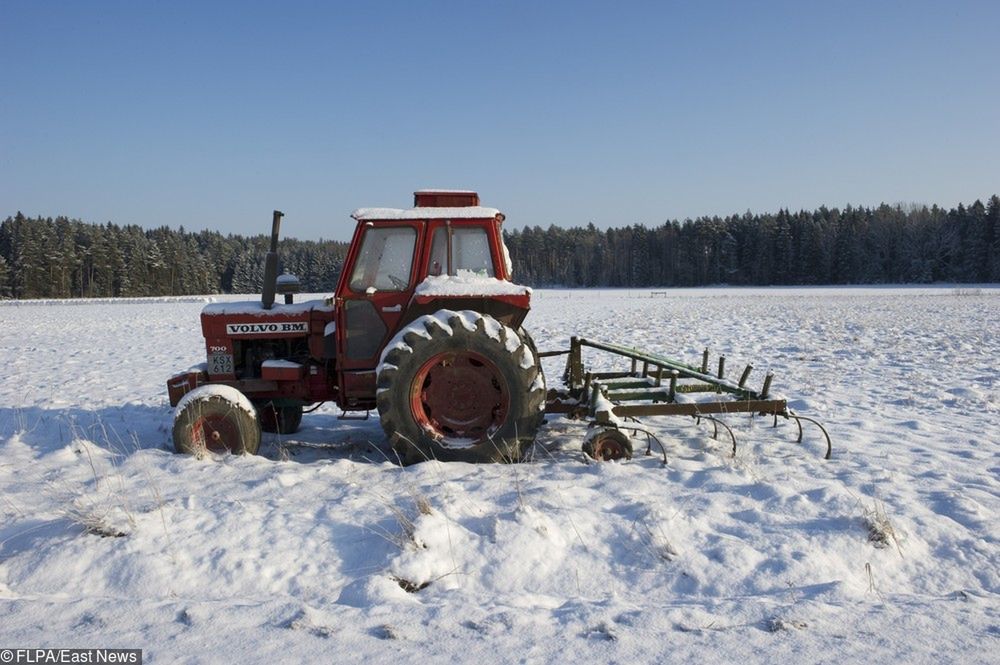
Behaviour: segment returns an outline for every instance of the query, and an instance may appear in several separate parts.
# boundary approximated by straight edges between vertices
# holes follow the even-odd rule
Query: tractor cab
[[[479,206],[478,193],[469,191],[420,190],[414,193],[414,208],[360,208],[351,215],[358,222],[335,294],[337,345],[337,366],[345,403],[357,409],[374,404],[376,370],[386,342],[403,327],[420,316],[445,308],[483,311],[507,325],[518,328],[529,310],[530,290],[511,283],[511,267],[500,229],[505,216],[498,209]]]

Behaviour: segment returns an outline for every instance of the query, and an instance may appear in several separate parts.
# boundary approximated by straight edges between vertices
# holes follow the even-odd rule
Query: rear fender
[[[193,368],[183,373],[175,375],[167,381],[168,394],[171,407],[175,407],[184,395],[189,392],[200,386],[208,383],[207,369],[207,365],[203,364]]]
[[[406,314],[399,327],[401,328],[421,316],[444,309],[456,311],[470,310],[486,314],[515,330],[519,328],[530,310],[530,295],[491,295],[489,296],[415,296],[407,309]]]

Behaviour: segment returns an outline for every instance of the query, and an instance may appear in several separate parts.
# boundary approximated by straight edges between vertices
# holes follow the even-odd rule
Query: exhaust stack
[[[279,236],[280,222],[283,215],[282,211],[274,210],[273,215],[270,249],[266,256],[265,260],[264,275],[261,300],[263,309],[268,310],[272,308],[275,298],[277,278],[277,265],[278,257],[277,252]]]

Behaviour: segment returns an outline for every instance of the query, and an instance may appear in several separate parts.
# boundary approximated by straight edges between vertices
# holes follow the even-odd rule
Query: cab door
[[[421,230],[417,224],[377,224],[367,223],[362,230],[359,247],[352,264],[344,267],[349,271],[338,299],[338,325],[341,342],[338,349],[338,367],[348,375],[343,376],[342,386],[347,396],[369,395],[374,399],[374,373],[383,347],[397,327],[414,290],[415,270],[415,255]]]

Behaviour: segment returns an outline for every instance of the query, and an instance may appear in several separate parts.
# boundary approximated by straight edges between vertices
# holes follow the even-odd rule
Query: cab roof
[[[465,207],[416,207],[407,209],[385,208],[359,208],[352,213],[351,217],[358,221],[389,220],[420,220],[443,219],[495,219],[499,217],[502,221],[504,216],[498,209],[479,206],[467,206]]]

